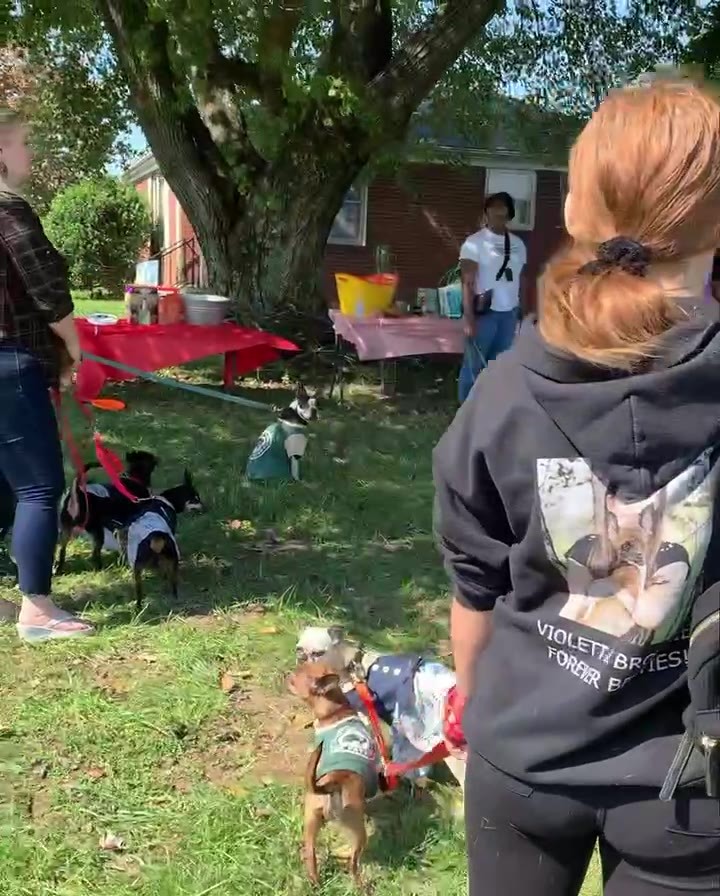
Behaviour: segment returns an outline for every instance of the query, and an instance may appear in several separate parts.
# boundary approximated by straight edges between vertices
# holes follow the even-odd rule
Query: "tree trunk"
[[[208,270],[209,285],[214,291],[234,298],[240,316],[255,317],[281,307],[293,306],[304,311],[318,311],[327,303],[322,288],[322,275],[327,240],[335,218],[347,192],[360,174],[367,161],[350,146],[336,145],[334,153],[318,155],[309,150],[292,153],[286,165],[274,168],[271,178],[263,178],[256,185],[251,199],[237,215],[228,214],[223,220],[208,214],[205,206],[185,203],[184,208],[199,240]]]

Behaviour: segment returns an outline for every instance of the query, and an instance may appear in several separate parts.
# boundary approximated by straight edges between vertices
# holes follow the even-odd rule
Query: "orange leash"
[[[105,444],[101,435],[95,425],[94,417],[88,406],[74,396],[74,400],[89,423],[93,432],[93,441],[96,458],[114,486],[122,495],[133,503],[137,503],[138,499],[125,486],[120,477],[123,470],[123,464],[120,458],[109,448]],[[61,393],[57,390],[53,390],[52,395],[62,440],[67,448],[72,464],[75,469],[79,484],[84,493],[87,494],[87,477],[84,460],[75,440],[63,403]]]

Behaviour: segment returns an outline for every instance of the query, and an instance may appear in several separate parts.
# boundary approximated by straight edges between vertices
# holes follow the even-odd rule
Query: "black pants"
[[[599,843],[604,883],[604,896],[679,896],[687,893],[720,894],[720,801],[701,797],[683,798],[670,803],[659,802],[657,790],[631,787],[536,789],[508,776],[473,753],[469,758],[465,788],[466,825],[469,862],[469,896],[578,896],[595,847]]]

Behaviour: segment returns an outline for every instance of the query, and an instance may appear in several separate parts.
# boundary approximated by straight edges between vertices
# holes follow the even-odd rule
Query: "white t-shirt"
[[[507,266],[513,273],[513,282],[508,282],[503,274],[500,280],[496,280],[496,276],[502,265],[504,257],[505,241],[504,235],[495,234],[486,227],[466,238],[460,252],[460,260],[474,261],[478,266],[475,290],[478,296],[489,290],[493,289],[493,297],[491,307],[493,311],[509,311],[515,309],[519,303],[520,274],[527,262],[527,252],[523,239],[510,233],[510,259]]]

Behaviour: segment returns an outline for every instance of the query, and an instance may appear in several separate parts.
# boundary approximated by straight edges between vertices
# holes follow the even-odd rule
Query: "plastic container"
[[[359,317],[370,316],[389,310],[393,303],[398,283],[398,276],[393,274],[376,274],[366,277],[360,277],[348,274],[335,274],[336,284],[340,309],[343,314]]]
[[[223,322],[230,309],[230,299],[221,296],[204,294],[183,293],[181,296],[184,303],[186,323],[201,326],[217,326]]]
[[[178,288],[158,288],[159,295],[158,318],[160,324],[176,324],[184,321],[185,311],[185,304]]]
[[[462,293],[462,284],[459,282],[438,288],[439,315],[447,318],[456,319],[461,318],[463,314]]]

